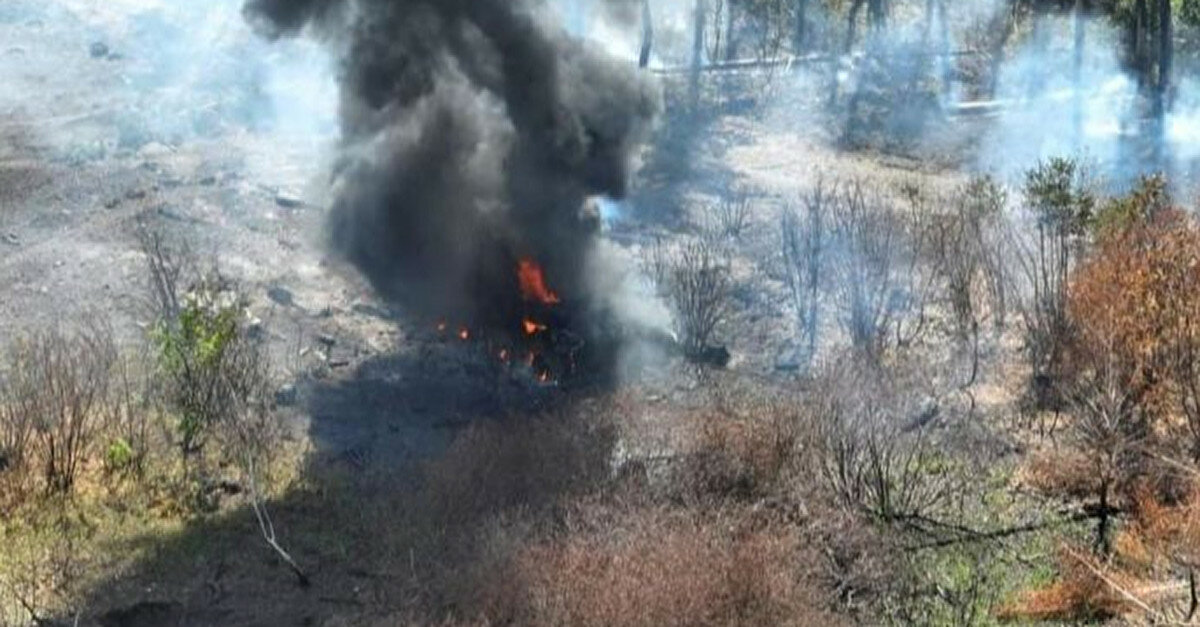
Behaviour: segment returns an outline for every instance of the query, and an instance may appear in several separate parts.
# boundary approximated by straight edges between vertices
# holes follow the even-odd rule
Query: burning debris
[[[329,230],[334,248],[355,264],[382,294],[424,315],[462,323],[459,338],[498,344],[493,354],[535,344],[534,361],[558,362],[558,345],[593,332],[592,319],[604,299],[587,276],[598,231],[584,208],[590,196],[625,196],[638,149],[661,105],[658,92],[646,77],[573,39],[546,18],[541,2],[526,0],[248,0],[246,14],[272,36],[293,35],[305,30],[327,42],[341,60],[342,155],[335,173],[335,195]],[[550,363],[539,373],[566,372],[562,364]]]

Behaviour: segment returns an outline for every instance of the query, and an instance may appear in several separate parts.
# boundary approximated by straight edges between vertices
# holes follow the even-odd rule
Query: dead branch
[[[264,539],[269,547],[273,549],[290,568],[297,577],[299,585],[306,588],[311,585],[311,581],[305,572],[282,546],[278,542],[273,522],[265,505],[261,500],[256,481],[254,468],[255,464],[252,456],[247,455],[247,462],[249,490],[251,504]]]

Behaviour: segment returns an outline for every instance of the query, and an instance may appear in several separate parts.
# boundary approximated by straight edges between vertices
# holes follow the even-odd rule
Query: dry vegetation
[[[0,454],[6,533],[21,540],[0,564],[6,622],[21,623],[92,611],[78,603],[100,587],[103,573],[128,567],[141,553],[114,558],[132,538],[249,510],[234,545],[275,556],[259,577],[288,578],[320,589],[310,571],[353,562],[355,623],[598,625],[793,624],[981,624],[1025,620],[1194,620],[1200,427],[1196,360],[1200,358],[1200,225],[1172,202],[1161,179],[1147,179],[1130,193],[1110,198],[1091,192],[1070,162],[1050,162],[1033,171],[1018,193],[982,177],[941,195],[910,185],[888,194],[854,181],[823,180],[777,221],[787,298],[809,364],[790,379],[758,379],[695,359],[697,392],[654,408],[632,391],[568,397],[540,412],[477,419],[459,430],[445,450],[411,468],[375,468],[362,472],[289,460],[271,401],[270,361],[246,318],[237,286],[153,234],[143,235],[154,322],[135,360],[104,325],[90,322],[31,336],[14,346],[0,393]],[[647,265],[675,306],[682,342],[694,359],[720,341],[735,310],[737,235],[725,231],[657,252]],[[1022,377],[1009,396],[984,404],[976,390],[1015,363]],[[634,424],[662,434],[663,449],[647,451]],[[1005,362],[1007,338],[1023,340]]]

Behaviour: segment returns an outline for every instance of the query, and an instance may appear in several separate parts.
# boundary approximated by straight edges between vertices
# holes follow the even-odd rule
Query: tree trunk
[[[737,7],[735,0],[726,0],[725,7],[725,52],[724,57],[726,61],[732,61],[736,59],[737,52],[736,31]]]
[[[796,0],[794,32],[793,33],[793,52],[797,55],[802,54],[805,50],[808,42],[806,41],[807,33],[807,10],[808,0]]]
[[[642,0],[642,39],[639,60],[639,67],[643,69],[647,67],[651,57],[654,37],[652,13],[651,11],[650,0]]]
[[[1167,167],[1166,128],[1166,117],[1169,107],[1169,96],[1173,56],[1172,0],[1158,0],[1159,39],[1158,68],[1154,93],[1155,155],[1159,168],[1166,172]]]
[[[1173,37],[1171,0],[1159,0],[1159,58],[1157,78],[1157,98],[1158,112],[1160,116],[1165,114],[1167,107],[1167,97],[1170,87],[1170,77],[1172,69],[1173,55]]]
[[[868,9],[868,21],[870,26],[870,30],[874,33],[881,31],[886,27],[887,11],[886,0],[869,0]]]
[[[1045,8],[1038,6],[1034,6],[1032,37],[1035,54],[1038,58],[1047,58],[1048,49],[1048,31],[1046,23],[1047,18]],[[1027,86],[1027,96],[1034,98],[1038,97],[1043,93],[1045,85],[1045,69],[1039,65],[1033,71]]]
[[[953,78],[953,71],[950,52],[951,42],[949,20],[946,9],[947,5],[946,0],[937,0],[937,8],[939,19],[939,37],[940,41],[942,86],[943,96],[948,102],[951,92],[951,86]]]
[[[990,98],[997,98],[997,94],[1000,69],[1004,60],[1004,50],[1015,31],[1017,18],[1016,14],[1017,6],[1016,0],[1009,0],[1008,6],[993,19],[992,28],[1000,32],[1000,36],[993,40],[989,50],[989,58],[990,62],[988,94]],[[1000,24],[995,24],[996,20],[1000,20]]]
[[[859,14],[866,0],[855,0],[849,10],[847,20],[847,33],[845,47],[845,53],[848,54],[852,52],[855,44],[857,24]]]
[[[1074,10],[1074,50],[1072,74],[1073,84],[1073,107],[1072,116],[1074,141],[1077,152],[1082,149],[1084,120],[1083,119],[1083,75],[1084,53],[1086,43],[1085,0],[1076,0]]]
[[[1149,17],[1148,0],[1136,0],[1134,9],[1133,58],[1133,64],[1140,90],[1148,90],[1150,84],[1149,51],[1148,33],[1149,25]]]
[[[690,94],[693,111],[698,107],[700,96],[700,77],[703,60],[704,48],[704,38],[706,27],[707,4],[706,0],[696,0],[694,7],[694,34]]]

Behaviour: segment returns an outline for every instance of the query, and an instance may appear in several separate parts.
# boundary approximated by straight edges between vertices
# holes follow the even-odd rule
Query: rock
[[[295,302],[293,293],[288,289],[278,286],[272,286],[267,291],[268,298],[279,305],[287,307],[293,306]]]
[[[318,343],[319,343],[327,348],[332,348],[336,344],[336,340],[333,336],[326,334],[321,334],[316,337]]]
[[[98,617],[97,622],[102,627],[147,627],[159,625],[175,624],[179,622],[184,613],[182,607],[178,603],[156,602],[141,602],[128,607],[110,611]]]
[[[199,179],[198,184],[202,186],[211,186],[216,184],[217,180],[215,176],[210,175]]]
[[[147,192],[145,190],[138,189],[134,190],[130,190],[126,195],[126,199],[131,200],[139,200],[143,199],[147,196]]]
[[[366,303],[358,302],[351,306],[351,311],[358,314],[383,319],[389,319],[392,317],[389,311],[380,307]]]
[[[276,204],[283,208],[294,209],[302,208],[304,204],[303,200],[293,195],[284,192],[280,192],[275,197]]]
[[[11,232],[4,234],[2,240],[6,243],[17,247],[20,243],[20,238],[14,233]]]
[[[722,346],[718,347],[706,347],[690,357],[693,362],[705,364],[723,368],[728,364],[732,356],[726,347]]]
[[[90,56],[94,59],[104,58],[108,56],[110,52],[110,48],[105,43],[97,41],[92,43],[89,47]]]
[[[776,359],[774,367],[776,371],[793,373],[802,370],[807,360],[805,359],[803,350],[799,348],[787,348]]]
[[[281,407],[291,407],[296,405],[299,400],[299,395],[298,390],[294,384],[289,383],[281,386],[275,395],[275,404]]]
[[[105,209],[111,210],[116,208],[120,203],[120,199],[115,198],[107,201],[103,205]]]

